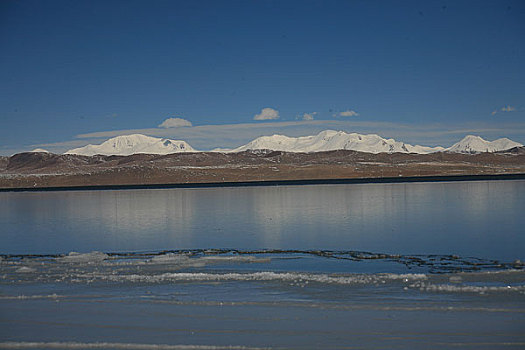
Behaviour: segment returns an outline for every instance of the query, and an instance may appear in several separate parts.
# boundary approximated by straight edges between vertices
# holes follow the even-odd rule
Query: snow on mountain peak
[[[125,156],[139,153],[152,154],[166,154],[184,152],[196,152],[187,142],[153,137],[140,134],[132,134],[130,135],[124,135],[111,138],[104,142],[98,145],[89,145],[82,147],[69,150],[64,154],[74,154],[90,156],[98,154],[105,155],[123,155]]]
[[[464,137],[464,138],[447,149],[448,152],[463,153],[473,153],[492,152],[503,151],[511,148],[518,147],[523,145],[507,138],[501,138],[493,141],[489,141],[485,140],[479,136],[468,135]]]
[[[433,147],[415,146],[396,141],[393,139],[385,139],[375,134],[365,135],[354,133],[346,133],[342,131],[326,130],[316,135],[297,137],[290,137],[282,135],[264,136],[258,138],[241,147],[231,150],[231,152],[239,152],[247,150],[257,150],[266,149],[278,151],[295,152],[316,152],[338,150],[351,150],[372,153],[392,153],[396,152],[407,153],[427,153],[443,151],[443,147]]]
[[[495,152],[505,150],[522,145],[506,138],[502,138],[491,142],[485,140],[479,136],[471,135],[465,136],[461,141],[446,149],[440,146],[434,147],[429,147],[404,143],[391,138],[386,139],[376,134],[367,134],[347,133],[342,131],[326,130],[316,135],[297,137],[290,137],[283,135],[262,136],[244,145],[232,150],[217,149],[217,151],[226,152],[239,152],[249,150],[269,150],[291,152],[316,152],[338,150],[351,150],[370,153],[414,153],[423,154],[446,151],[451,152],[464,153]]]
[[[460,141],[448,148],[438,147],[429,147],[404,143],[391,138],[387,139],[375,134],[369,134],[347,133],[343,131],[325,130],[316,135],[296,137],[275,134],[271,136],[261,136],[244,145],[234,149],[215,149],[214,152],[240,152],[248,150],[268,150],[290,152],[302,152],[306,153],[339,150],[350,150],[371,153],[411,153],[424,154],[445,151],[459,153],[473,153],[502,151],[523,145],[506,138],[502,138],[494,141],[487,141],[479,136],[467,135]],[[184,152],[198,152],[185,142],[159,138],[138,134],[133,134],[114,137],[98,145],[89,145],[67,151],[65,154],[75,154],[91,156],[96,154],[107,155],[130,155],[138,153],[161,154],[166,154]]]

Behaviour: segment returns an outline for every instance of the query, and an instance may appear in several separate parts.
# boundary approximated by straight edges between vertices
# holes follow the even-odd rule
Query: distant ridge
[[[184,141],[179,141],[152,137],[139,134],[133,134],[113,137],[99,145],[89,145],[67,151],[65,154],[73,154],[91,156],[99,154],[102,155],[121,155],[125,156],[129,155],[142,153],[147,154],[167,154],[185,152],[197,152],[189,144]]]

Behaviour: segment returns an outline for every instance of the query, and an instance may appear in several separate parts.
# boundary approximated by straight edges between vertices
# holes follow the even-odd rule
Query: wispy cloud
[[[427,145],[450,145],[467,134],[478,134],[485,137],[497,137],[517,135],[525,135],[525,123],[518,123],[501,125],[492,123],[482,124],[409,124],[375,121],[325,120],[313,120],[309,121],[299,120],[295,121],[279,122],[271,121],[259,123],[249,123],[193,126],[194,127],[164,129],[158,128],[105,131],[77,135],[76,139],[84,139],[86,145],[91,138],[99,140],[121,135],[139,133],[153,136],[184,140],[188,142],[196,149],[211,149],[217,147],[236,147],[246,143],[259,136],[281,133],[290,136],[300,136],[311,135],[327,129],[342,130],[347,132],[372,133],[401,140],[406,142]]]
[[[357,111],[351,110],[350,109],[339,113],[338,115],[342,117],[350,117],[359,116],[359,113],[355,112]]]
[[[314,116],[318,113],[317,112],[314,112],[310,113],[304,113],[302,117],[301,118],[302,120],[309,121],[314,120]]]
[[[81,134],[74,136],[78,139],[101,138],[106,138],[123,135],[138,133],[161,137],[167,137],[179,135],[201,135],[210,139],[216,136],[214,132],[232,131],[235,133],[239,131],[245,131],[252,130],[257,134],[261,130],[302,127],[307,126],[317,126],[326,128],[335,127],[340,123],[339,121],[323,120],[315,120],[311,121],[270,121],[259,123],[217,124],[219,125],[203,125],[177,129],[150,128],[140,129],[133,129],[105,131]],[[242,135],[237,136],[242,137]]]
[[[260,113],[255,115],[253,119],[256,120],[273,120],[278,119],[280,118],[278,110],[272,108],[266,107],[268,108],[263,108]]]
[[[492,114],[493,116],[500,112],[512,112],[516,111],[516,108],[512,106],[508,105],[501,107],[498,111],[497,109],[491,112],[491,116]]]
[[[176,117],[170,117],[172,118],[168,118],[161,123],[158,127],[163,128],[188,127],[192,127],[192,123],[189,121],[185,119]]]

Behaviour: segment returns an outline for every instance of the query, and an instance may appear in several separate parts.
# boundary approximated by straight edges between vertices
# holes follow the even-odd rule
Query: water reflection
[[[0,222],[2,229],[0,244],[1,253],[49,253],[100,250],[104,251],[151,250],[197,248],[223,248],[256,249],[261,248],[358,250],[406,254],[452,254],[524,260],[525,239],[520,230],[525,224],[525,181],[490,181],[485,182],[337,185],[151,190],[36,193],[0,193]]]
[[[191,238],[195,193],[191,191],[153,191],[90,191],[35,193],[10,193],[2,194],[0,218],[7,237],[3,237],[3,247],[14,247],[10,252],[22,252],[26,251],[44,253],[97,250],[124,250],[163,249],[167,243],[183,246],[191,245]]]

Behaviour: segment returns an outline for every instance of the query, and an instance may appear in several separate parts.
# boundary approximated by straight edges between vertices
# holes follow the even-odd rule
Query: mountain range
[[[354,133],[346,133],[342,131],[325,130],[316,135],[299,137],[290,137],[282,135],[263,136],[255,139],[244,145],[234,149],[215,149],[214,152],[233,153],[251,150],[266,150],[290,152],[307,153],[340,150],[350,150],[376,154],[381,153],[408,153],[425,154],[439,152],[468,153],[499,152],[524,145],[506,138],[502,138],[492,141],[488,141],[478,136],[469,135],[448,148],[413,145],[391,139],[386,139],[374,134],[365,135]],[[200,152],[191,147],[187,142],[147,136],[139,134],[116,136],[98,145],[90,145],[70,150],[64,153],[90,156],[98,154],[103,155],[161,154],[166,154],[186,152]],[[38,149],[33,152],[45,151]]]
[[[365,135],[354,133],[347,133],[340,131],[327,130],[312,136],[297,137],[295,138],[282,135],[264,136],[258,138],[252,141],[247,144],[230,151],[233,152],[239,152],[249,150],[259,150],[266,149],[278,151],[295,152],[317,152],[337,150],[351,150],[369,153],[414,153],[423,154],[444,151],[444,147],[435,147],[415,146],[391,139],[385,139],[375,134]]]

